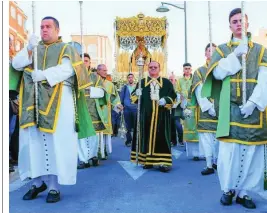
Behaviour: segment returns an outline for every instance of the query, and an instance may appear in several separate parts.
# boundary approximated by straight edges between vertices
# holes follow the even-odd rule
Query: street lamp
[[[169,5],[174,7],[180,9],[184,10],[184,23],[185,27],[184,25],[185,33],[185,62],[188,62],[187,51],[187,24],[186,7],[186,1],[184,1],[184,7],[182,7],[178,5],[165,2],[161,2],[162,5],[155,10],[158,12],[168,12],[169,10],[169,8],[163,5]]]

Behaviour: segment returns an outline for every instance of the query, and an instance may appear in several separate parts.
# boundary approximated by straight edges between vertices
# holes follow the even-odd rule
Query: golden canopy
[[[166,76],[167,67],[166,66],[166,55],[167,51],[166,47],[167,31],[167,22],[166,17],[161,18],[145,16],[141,13],[136,16],[126,18],[116,17],[115,24],[116,55],[116,71],[119,73],[125,73],[125,75],[130,72],[137,72],[136,60],[139,53],[142,53],[146,62],[144,69],[146,72],[149,61],[154,60],[158,61],[161,65],[162,76]]]

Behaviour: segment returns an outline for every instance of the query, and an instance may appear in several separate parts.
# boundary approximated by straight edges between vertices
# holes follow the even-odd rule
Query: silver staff
[[[211,3],[212,2],[208,1],[208,10],[209,24],[209,33],[210,47],[210,58],[212,55],[212,24],[211,9]]]
[[[35,106],[36,122],[37,128],[39,128],[39,115],[38,98],[38,83],[36,82],[34,83],[35,93]],[[33,34],[37,33],[36,32],[35,23],[35,3],[36,2],[32,1],[32,12]],[[36,73],[38,68],[37,65],[37,47],[34,47],[33,53],[34,53],[33,57],[34,61],[34,70]]]
[[[80,5],[80,21],[81,35],[81,48],[82,60],[84,63],[84,56],[83,41],[83,1],[79,1]]]
[[[137,117],[137,127],[136,144],[136,165],[138,165],[138,156],[139,148],[140,132],[140,114],[141,100],[141,96],[139,96],[138,99]],[[142,54],[140,54],[139,57],[138,61],[137,59],[137,64],[139,72],[138,87],[138,88],[141,92],[141,84],[142,76],[144,69],[144,62],[145,62],[142,56]]]
[[[244,106],[247,100],[246,93],[246,54],[243,54],[242,57],[242,103]],[[243,0],[241,3],[242,21],[242,42],[247,44],[247,41],[246,28],[245,9],[245,3]]]

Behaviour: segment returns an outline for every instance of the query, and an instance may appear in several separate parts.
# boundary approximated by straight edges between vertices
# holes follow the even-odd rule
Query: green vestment
[[[84,92],[83,89],[91,85],[90,80],[86,69],[77,52],[69,45],[62,42],[61,37],[59,40],[54,43],[47,45],[42,42],[40,42],[37,48],[38,63],[36,67],[40,70],[44,70],[62,63],[62,58],[66,57],[70,59],[73,68],[75,72],[74,76],[52,87],[51,87],[47,81],[41,81],[37,83],[38,89],[39,127],[40,131],[51,133],[55,133],[61,100],[63,84],[71,87],[73,91],[73,95],[75,108],[76,130],[79,134],[79,138],[84,138],[95,134],[92,124],[91,118],[88,112],[84,96]],[[20,86],[20,104],[19,108],[20,128],[25,128],[36,125],[35,94],[35,83],[32,81],[31,72],[33,72],[33,64],[32,64],[24,68],[24,70]]]
[[[120,97],[114,84],[106,79],[105,78],[103,87],[104,86],[106,93],[106,104],[102,106],[104,122],[106,128],[103,132],[103,134],[112,134],[113,132],[112,128],[112,124],[111,111],[114,106],[121,103],[120,101]]]
[[[193,103],[194,102],[196,103],[197,115],[197,131],[200,132],[208,132],[215,133],[217,128],[217,116],[214,117],[208,114],[208,111],[204,112],[202,112],[196,100],[195,90],[199,85],[204,83],[208,65],[206,62],[206,64],[200,67],[194,72],[192,81],[191,92],[191,96],[192,100],[194,99]],[[210,101],[213,102],[215,101],[214,99],[210,98]],[[217,93],[218,91],[213,90],[213,92]],[[216,97],[213,93],[212,96],[212,97]],[[217,107],[216,111],[218,112],[218,107]],[[216,100],[217,103],[219,101],[217,100]],[[215,106],[218,106],[218,105],[215,104]]]
[[[178,79],[177,84],[177,90],[180,95],[184,97],[187,101],[187,106],[186,108],[192,111],[190,118],[186,117],[184,121],[184,140],[187,142],[197,142],[199,141],[198,137],[197,128],[197,113],[196,102],[195,98],[194,100],[189,99],[190,90],[192,83],[192,78],[187,78],[183,77],[183,78]]]
[[[218,46],[212,57],[208,70],[206,80],[202,90],[203,96],[210,97],[213,90],[219,91],[216,95],[219,102],[219,114],[218,125],[216,135],[221,141],[239,143],[249,145],[258,145],[267,144],[267,110],[264,112],[260,112],[256,107],[253,112],[248,118],[244,119],[240,112],[240,107],[242,104],[242,70],[231,76],[228,76],[221,81],[214,78],[212,74],[213,71],[221,59],[227,57],[240,43],[231,41],[229,42]],[[247,73],[246,86],[246,95],[248,100],[252,93],[257,83],[258,73],[259,66],[267,66],[267,50],[262,45],[249,41],[249,49],[246,62]],[[241,64],[241,57],[238,58]]]

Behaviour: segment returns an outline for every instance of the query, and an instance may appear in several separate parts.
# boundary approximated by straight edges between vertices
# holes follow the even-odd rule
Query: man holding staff
[[[154,167],[152,166],[159,166],[161,172],[165,172],[169,171],[172,165],[171,144],[170,145],[171,133],[171,117],[170,112],[176,96],[172,83],[168,79],[160,77],[160,64],[155,61],[151,61],[148,66],[149,76],[141,80],[141,91],[139,90],[137,85],[131,96],[132,102],[136,103],[141,94],[140,121],[140,128],[138,158],[138,162],[143,165],[143,169],[149,169]],[[131,155],[131,161],[136,163],[136,136],[137,132],[136,123],[135,127]]]
[[[262,45],[252,42],[250,33],[247,33],[248,23],[248,17],[245,15],[245,38],[246,42],[242,41],[242,27],[241,8],[236,8],[230,12],[229,19],[230,28],[232,32],[232,37],[229,42],[218,46],[213,54],[209,66],[206,80],[201,93],[206,97],[210,96],[212,90],[219,88],[219,98],[218,125],[216,135],[219,141],[218,172],[221,188],[224,191],[220,201],[223,205],[231,205],[233,197],[237,194],[236,203],[243,205],[246,208],[257,208],[252,200],[248,195],[248,191],[261,192],[264,186],[264,152],[266,152],[267,136],[266,110],[267,102],[267,97],[265,93],[267,90],[267,50]],[[242,78],[241,56],[246,53],[246,80]],[[242,97],[244,92],[246,93],[246,103],[242,105]],[[246,81],[246,91],[241,90],[242,86],[244,80]]]
[[[33,181],[30,190],[23,196],[23,200],[31,200],[36,198],[38,194],[44,191],[48,188],[48,194],[46,200],[49,204],[60,200],[59,184],[64,185],[72,185],[76,184],[77,165],[77,156],[78,132],[82,127],[79,123],[79,113],[78,109],[86,105],[79,106],[78,97],[81,98],[83,89],[90,86],[88,72],[76,51],[70,45],[63,43],[59,34],[60,29],[58,20],[53,17],[44,17],[41,22],[41,37],[42,41],[38,42],[38,38],[33,34],[30,38],[28,46],[19,52],[13,59],[12,64],[15,69],[23,72],[20,90],[20,104],[19,108],[20,126],[19,169],[20,177],[22,181],[30,177]],[[37,71],[33,70],[33,49],[37,47]],[[35,82],[38,86],[38,93],[35,97]],[[37,120],[36,118],[36,109],[39,111]],[[87,116],[83,115],[83,124]],[[48,186],[43,180],[47,180]],[[39,129],[36,124],[38,120]],[[38,101],[34,100],[38,96]]]

